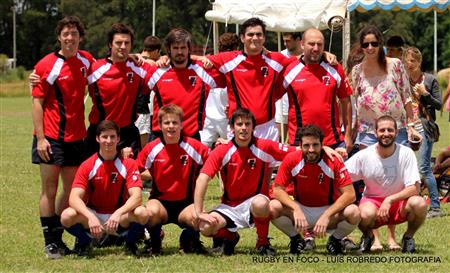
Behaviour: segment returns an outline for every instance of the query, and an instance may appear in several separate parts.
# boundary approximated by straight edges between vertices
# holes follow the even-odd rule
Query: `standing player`
[[[372,230],[383,225],[396,225],[408,221],[407,229],[402,238],[402,251],[411,253],[415,251],[415,244],[413,236],[425,220],[427,212],[426,204],[423,198],[418,195],[419,191],[420,177],[414,152],[407,147],[394,143],[398,133],[396,120],[389,116],[382,116],[375,121],[375,130],[378,143],[370,146],[351,157],[346,163],[349,172],[353,181],[363,179],[366,186],[359,207],[361,214],[361,220],[359,227],[363,234],[361,239],[360,252],[369,252],[374,240]]]
[[[290,152],[294,151],[296,147],[289,147],[274,141],[257,138],[253,136],[253,132],[255,124],[255,116],[247,109],[239,108],[232,115],[230,119],[230,127],[234,134],[234,138],[226,145],[219,145],[213,150],[201,171],[196,184],[194,199],[195,213],[199,221],[199,227],[202,234],[209,237],[223,239],[222,252],[226,255],[234,254],[234,248],[239,240],[238,229],[256,226],[258,237],[256,247],[259,254],[264,255],[275,255],[275,251],[270,244],[267,236],[269,227],[270,217],[267,176],[269,172],[269,164],[281,160]],[[208,182],[221,170],[221,176],[224,187],[224,193],[222,197],[222,204],[208,214],[204,210],[204,199]]]
[[[227,139],[227,130],[228,120],[226,112],[226,108],[228,104],[227,88],[213,88],[209,94],[206,103],[206,116],[204,126],[202,131],[200,131],[201,139],[202,143],[210,147],[213,146],[218,138]],[[223,34],[219,37],[219,51],[222,52],[238,50],[239,44],[239,38],[236,34],[227,32]]]
[[[343,163],[339,161],[334,161],[323,152],[322,143],[324,136],[321,130],[316,125],[308,125],[299,130],[301,150],[290,154],[284,159],[279,169],[278,174],[273,185],[273,194],[275,198],[270,204],[274,219],[284,215],[290,217],[292,226],[298,231],[290,237],[290,253],[295,254],[301,253],[305,245],[304,241],[298,233],[305,232],[310,229],[319,237],[324,236],[326,232],[335,229],[329,239],[326,247],[329,253],[334,255],[343,254],[341,240],[355,229],[360,219],[358,207],[354,204],[355,194],[352,182]],[[285,189],[293,186],[294,190],[294,200],[290,198]]]
[[[185,30],[180,28],[175,28],[170,31],[165,39],[164,45],[172,63],[167,67],[152,67],[149,73],[148,87],[155,92],[153,107],[153,112],[157,113],[160,108],[168,104],[174,104],[178,106],[183,110],[185,118],[183,125],[183,135],[191,137],[200,140],[200,136],[199,131],[202,129],[205,117],[205,104],[210,88],[215,88],[217,85],[214,78],[207,73],[202,67],[201,63],[196,62],[190,58],[191,45],[192,41],[191,34]],[[160,136],[161,132],[156,115],[153,115],[152,128],[153,139]]]
[[[205,253],[204,248],[200,240],[199,232],[194,230],[195,226],[194,219],[193,193],[198,173],[208,154],[209,149],[196,140],[189,137],[182,136],[182,130],[183,112],[179,106],[169,104],[162,107],[158,113],[158,121],[163,135],[147,144],[138,156],[139,170],[145,175],[148,171],[153,179],[152,191],[149,200],[146,205],[147,210],[150,216],[149,227],[151,240],[147,250],[151,255],[159,254],[161,250],[161,225],[173,223],[185,228],[180,237],[180,249],[186,253]]]
[[[151,123],[153,112],[153,100],[154,92],[144,94],[140,93],[137,102],[136,110],[138,117],[135,124],[139,131],[140,135],[140,140],[142,149],[148,142],[149,136],[151,130]],[[159,59],[160,55],[161,46],[161,42],[159,38],[155,36],[149,36],[144,39],[144,48],[140,55],[148,64],[153,64]]]
[[[63,229],[61,225],[59,215],[67,206],[70,188],[78,166],[84,159],[84,147],[83,140],[86,135],[86,129],[84,123],[84,110],[83,97],[88,73],[94,60],[89,53],[79,50],[79,45],[83,38],[85,33],[84,27],[78,17],[68,16],[60,20],[56,28],[57,38],[61,47],[57,52],[49,54],[39,61],[34,70],[41,80],[32,88],[32,111],[34,131],[32,154],[32,160],[33,164],[39,164],[42,184],[39,206],[40,219],[45,241],[45,253],[48,258],[58,258],[70,251],[62,241]],[[58,188],[58,181],[60,174],[63,185],[58,201],[56,197]]]
[[[87,148],[90,155],[98,151],[98,145],[95,135],[97,124],[103,120],[113,120],[121,129],[121,134],[118,148],[125,157],[136,157],[140,147],[140,137],[139,132],[134,123],[137,117],[136,110],[136,103],[139,92],[145,94],[149,92],[148,88],[145,85],[147,72],[149,65],[144,63],[142,67],[137,67],[129,57],[130,52],[134,41],[134,34],[131,28],[121,23],[112,24],[112,26],[108,33],[108,46],[110,49],[110,56],[104,59],[98,60],[92,67],[92,73],[88,78],[90,95],[93,101],[93,105],[89,117],[90,124],[87,135]]]
[[[80,256],[85,256],[89,254],[92,238],[99,240],[106,234],[120,235],[126,231],[125,242],[126,251],[137,256],[137,247],[136,242],[138,237],[143,231],[144,225],[148,220],[147,210],[141,205],[142,199],[142,185],[138,169],[134,160],[120,158],[116,147],[120,140],[120,129],[114,122],[106,120],[97,125],[96,139],[99,144],[99,152],[82,163],[75,177],[70,195],[69,206],[61,215],[61,221],[68,231],[77,238],[73,251]],[[90,233],[84,230],[89,229]]]
[[[301,42],[305,53],[301,59],[290,64],[283,73],[283,87],[288,91],[289,101],[289,143],[297,146],[300,140],[299,129],[307,124],[315,124],[324,132],[324,139],[323,144],[335,149],[346,155],[346,150],[350,151],[352,146],[351,131],[351,103],[350,98],[352,91],[348,84],[344,71],[340,65],[331,65],[325,62],[323,57],[324,47],[324,38],[322,33],[317,29],[308,29],[303,33],[303,37]],[[341,105],[341,109],[345,131],[345,136],[343,136],[340,129],[339,110],[337,99],[339,99]]]

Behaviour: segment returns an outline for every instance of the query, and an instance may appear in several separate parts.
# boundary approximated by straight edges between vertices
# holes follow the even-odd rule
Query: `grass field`
[[[277,256],[279,260],[262,260],[254,254],[255,230],[244,230],[241,234],[241,240],[237,247],[237,255],[230,257],[212,257],[178,254],[178,227],[171,225],[165,227],[166,236],[163,242],[164,256],[137,258],[125,256],[121,249],[111,248],[95,250],[95,257],[90,259],[81,259],[77,257],[69,257],[59,260],[47,260],[43,254],[43,239],[38,217],[38,199],[40,191],[40,180],[38,167],[30,163],[30,155],[32,126],[29,97],[0,97],[0,177],[1,185],[0,208],[0,249],[1,255],[0,272],[278,272],[443,272],[448,272],[450,265],[450,241],[449,222],[450,204],[444,204],[443,208],[447,216],[428,220],[416,235],[417,253],[410,255],[386,252],[376,255],[353,256],[347,255],[340,259],[328,257],[324,247],[325,239],[319,240],[317,253],[295,257],[288,255],[288,238],[272,227],[270,233],[273,238],[272,243],[281,255]],[[442,133],[441,141],[436,145],[435,151],[450,144],[448,116],[444,114],[439,120]],[[215,181],[210,186],[206,204],[210,207],[219,202],[219,189]],[[396,228],[398,241],[405,229],[405,224]],[[73,238],[65,233],[64,239],[69,245],[73,245]],[[356,230],[351,236],[359,242],[360,233]],[[207,247],[211,245],[210,239],[202,238]],[[424,262],[427,257],[432,259]]]

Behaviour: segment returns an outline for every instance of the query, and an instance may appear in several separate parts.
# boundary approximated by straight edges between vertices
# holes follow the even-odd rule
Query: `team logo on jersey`
[[[181,155],[180,157],[180,161],[183,166],[186,166],[188,162],[188,155]]]
[[[197,76],[189,76],[189,80],[192,86],[194,86],[197,78]]]
[[[343,179],[348,173],[347,169],[345,168],[347,167],[344,167],[340,169],[340,178]]]
[[[110,176],[110,180],[112,183],[116,183],[117,182],[118,174],[117,172],[112,172]]]
[[[250,159],[248,159],[248,162],[250,169],[255,169],[256,163],[256,159],[254,158]]]
[[[324,76],[322,77],[322,81],[325,85],[329,85],[330,83],[330,76]]]
[[[263,66],[262,68],[261,66],[261,74],[263,77],[267,77],[268,75],[268,71],[269,71],[267,66]]]
[[[289,147],[285,144],[279,143],[279,149],[283,151],[287,152],[288,148]]]
[[[318,177],[319,184],[322,184],[323,182],[324,174],[322,173],[320,173]]]
[[[86,77],[86,68],[85,67],[81,67],[80,70],[83,77]]]
[[[129,82],[129,83],[133,83],[134,79],[134,77],[133,79],[134,73],[132,72],[128,72],[127,74],[127,78]]]

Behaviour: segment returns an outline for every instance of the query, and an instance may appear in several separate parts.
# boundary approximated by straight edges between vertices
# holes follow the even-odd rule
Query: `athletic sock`
[[[348,222],[345,220],[340,222],[339,222],[336,229],[332,235],[334,237],[337,239],[342,239],[352,232],[357,226],[358,225],[353,225]]]
[[[236,232],[232,232],[225,228],[220,228],[217,233],[212,238],[221,239],[219,238],[224,239],[228,241],[232,241],[235,240],[236,236]]]
[[[289,217],[285,216],[281,216],[275,219],[272,219],[272,223],[281,231],[285,234],[290,237],[292,237],[298,234],[298,233],[293,224],[291,219]]]
[[[45,244],[46,246],[50,244],[55,243],[56,239],[55,233],[53,225],[53,216],[49,217],[40,217],[40,220],[44,238]]]
[[[67,232],[68,232],[77,238],[77,240],[78,244],[83,245],[88,245],[92,240],[92,238],[80,223],[79,223],[67,228],[66,227]]]
[[[268,217],[255,217],[253,218],[255,225],[258,238],[257,240],[256,247],[259,247],[263,245],[267,245],[269,243],[268,238],[269,227],[270,221],[270,216]]]
[[[55,215],[49,218],[51,218],[53,233],[54,231],[55,241],[58,242],[62,242],[62,236],[64,231],[64,227],[62,225],[60,221],[60,217],[59,215]]]
[[[125,241],[132,244],[137,242],[138,237],[142,234],[144,229],[144,225],[135,222],[131,222],[128,228],[128,233],[126,237],[125,236]]]
[[[152,243],[155,242],[161,242],[161,232],[162,226],[163,225],[159,224],[149,228],[148,229],[150,235],[150,239]]]

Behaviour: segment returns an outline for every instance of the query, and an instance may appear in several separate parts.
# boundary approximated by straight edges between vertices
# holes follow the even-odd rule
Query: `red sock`
[[[233,241],[235,239],[236,235],[236,233],[234,232],[232,232],[225,228],[220,228],[217,233],[212,237],[217,238],[221,238],[225,239],[229,241]]]
[[[253,218],[255,225],[258,238],[256,245],[257,247],[268,244],[269,243],[268,238],[269,227],[270,221],[270,216],[268,217],[255,217]]]

